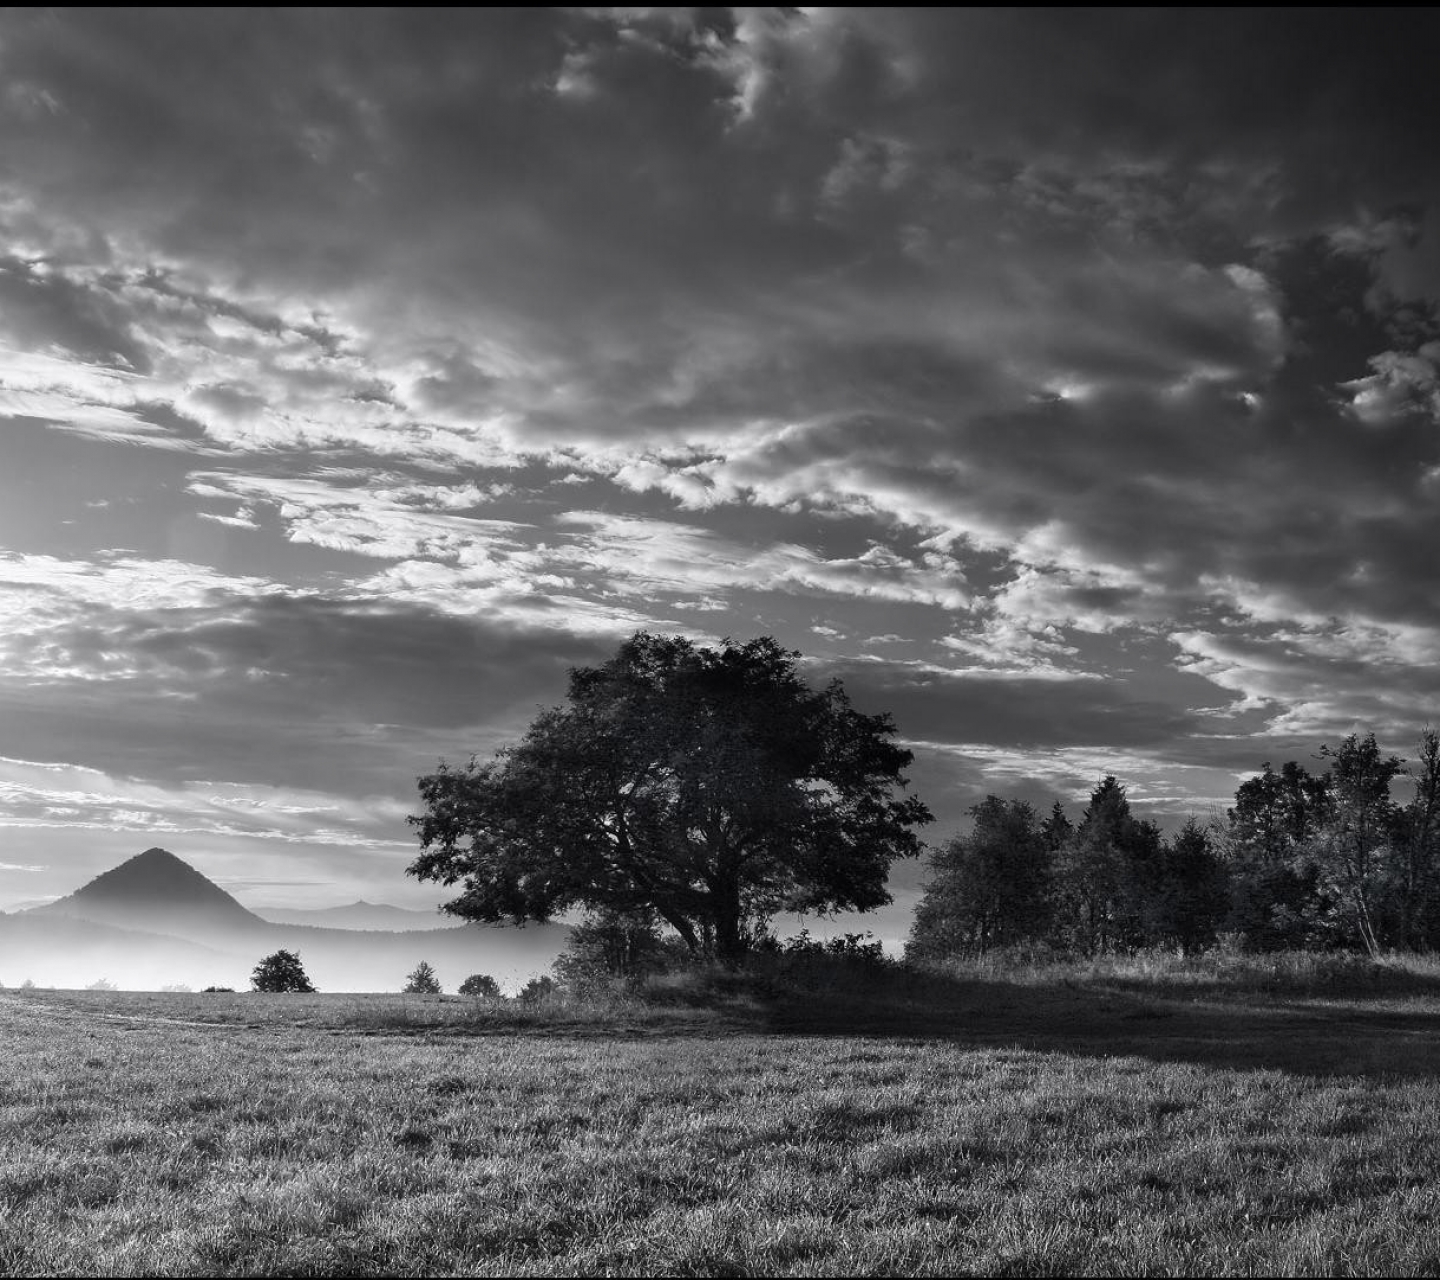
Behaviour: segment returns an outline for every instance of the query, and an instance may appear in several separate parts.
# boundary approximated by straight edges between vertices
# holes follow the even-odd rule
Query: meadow
[[[1440,1270],[1440,976],[1425,967],[1302,960],[1253,962],[1112,961],[1085,966],[971,966],[928,977],[817,964],[775,983],[676,980],[639,999],[621,994],[525,1006],[442,997],[0,991],[0,1274],[41,1274],[1014,1274],[1433,1274]]]

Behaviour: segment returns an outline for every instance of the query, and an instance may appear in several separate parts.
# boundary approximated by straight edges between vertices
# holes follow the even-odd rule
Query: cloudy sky
[[[1109,771],[1153,817],[1213,813],[1264,759],[1302,758],[1358,727],[1405,755],[1440,696],[1440,204],[1434,14],[1417,11],[218,11],[8,10],[0,28],[0,906],[57,894],[153,843],[186,857],[250,904],[326,905],[360,896],[419,906],[442,896],[406,880],[415,774],[499,746],[563,693],[567,667],[601,660],[638,627],[713,639],[771,634],[802,651],[816,681],[839,674],[862,709],[893,711],[943,840],[985,791],[1076,803]]]

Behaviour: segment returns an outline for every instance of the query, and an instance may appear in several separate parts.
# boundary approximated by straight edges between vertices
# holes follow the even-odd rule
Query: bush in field
[[[458,989],[460,995],[491,999],[500,998],[501,992],[497,982],[492,976],[481,974],[473,974],[464,979]]]
[[[27,978],[21,983],[20,990],[31,990],[35,989],[35,984],[32,979]]]
[[[548,975],[541,975],[530,980],[519,992],[517,998],[524,1005],[535,1005],[544,1002],[559,990],[559,986],[553,978]]]
[[[314,993],[316,989],[304,971],[298,954],[282,949],[263,959],[253,972],[251,980],[253,989],[260,992],[273,993],[295,992],[300,993]]]
[[[553,971],[560,985],[576,994],[592,993],[606,988],[618,981],[633,985],[668,966],[667,960],[682,962],[685,958],[683,944],[669,945],[659,932],[657,918],[653,912],[642,910],[633,912],[605,911],[594,914],[573,929],[566,949],[554,964]]]
[[[855,962],[868,967],[883,968],[889,963],[881,941],[874,938],[872,934],[847,933],[822,941],[811,937],[807,929],[802,929],[800,934],[777,944],[778,953],[787,957],[808,958],[831,957]]]
[[[162,993],[191,993],[193,989],[189,985],[181,983],[163,985],[160,989]]]
[[[103,977],[88,985],[87,990],[95,991],[112,992],[117,989],[116,985]]]
[[[234,993],[234,989],[228,987],[211,985],[203,989],[203,993]]]
[[[434,969],[428,962],[422,960],[408,976],[403,994],[441,994],[442,989]]]

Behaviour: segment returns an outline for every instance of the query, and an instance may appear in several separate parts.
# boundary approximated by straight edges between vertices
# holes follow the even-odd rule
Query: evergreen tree
[[[1161,835],[1157,825],[1133,818],[1124,786],[1108,774],[1095,789],[1079,826],[1061,848],[1057,859],[1056,882],[1060,941],[1088,956],[1119,947],[1132,947],[1154,938],[1161,871]]]
[[[428,962],[422,960],[407,977],[407,981],[403,990],[403,994],[441,994],[442,990],[434,969]]]
[[[1226,866],[1216,852],[1207,831],[1192,818],[1162,850],[1163,873],[1160,896],[1161,913],[1156,940],[1176,942],[1186,954],[1199,951],[1213,944],[1229,910],[1229,887]]]

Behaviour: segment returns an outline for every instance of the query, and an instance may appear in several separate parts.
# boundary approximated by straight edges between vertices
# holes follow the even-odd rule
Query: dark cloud
[[[962,744],[983,742],[1006,748],[1104,745],[1120,751],[1158,747],[1203,728],[1212,718],[1178,707],[1136,697],[1123,679],[1042,679],[992,676],[982,672],[949,674],[885,664],[835,665],[856,707],[866,712],[889,711],[901,736],[923,742]]]
[[[65,452],[6,445],[55,501],[24,492],[0,509],[7,548],[31,553],[5,603],[15,751],[27,733],[115,772],[164,778],[293,776],[349,796],[425,766],[436,745],[476,732],[486,748],[563,691],[563,672],[638,624],[822,637],[821,660],[928,749],[917,764],[950,813],[993,786],[1083,789],[1106,747],[1136,770],[1145,801],[1169,813],[1270,743],[1303,741],[1367,719],[1407,734],[1434,704],[1440,628],[1431,549],[1440,535],[1440,326],[1431,13],[1405,10],[12,11],[0,17],[0,319],[11,354],[0,377],[0,412],[71,432]],[[157,460],[148,490],[113,459],[112,441]]]
[[[0,258],[0,325],[12,343],[32,350],[57,346],[81,360],[101,362],[142,374],[150,371],[150,362],[141,345],[132,337],[124,308],[103,290],[77,284],[47,269],[47,265],[7,256]]]

